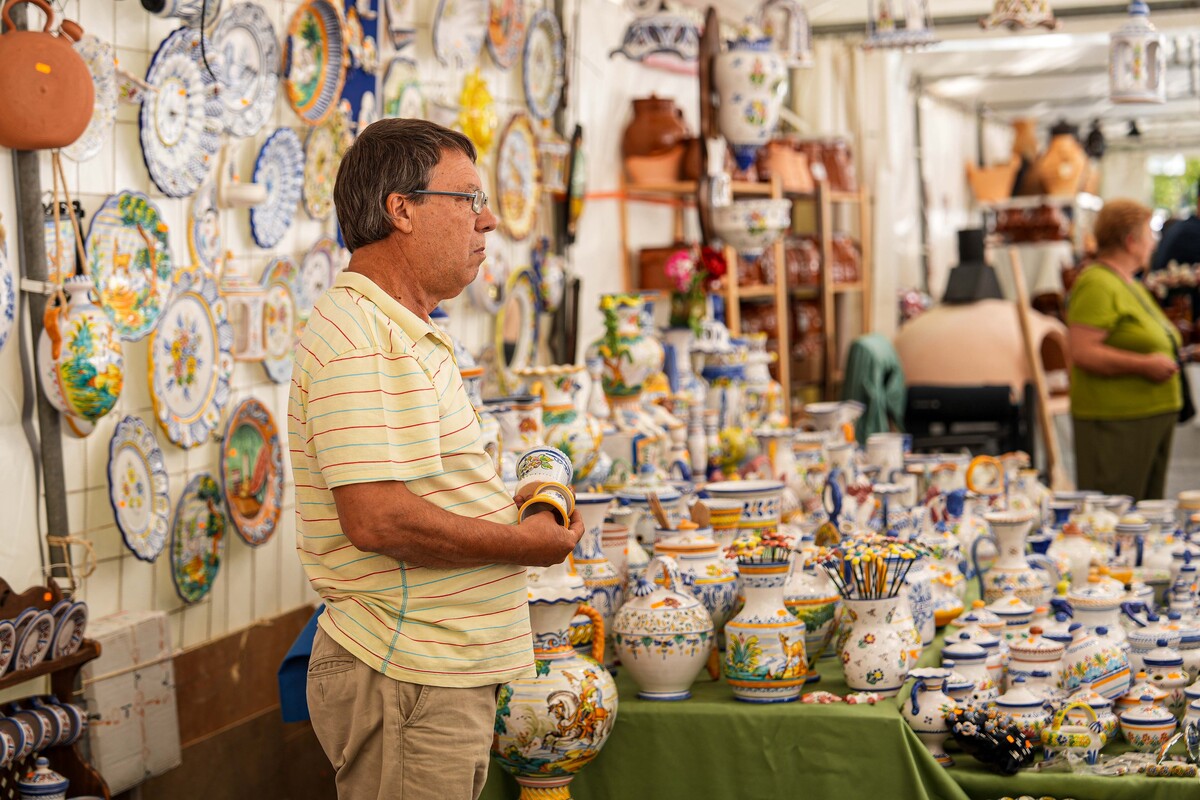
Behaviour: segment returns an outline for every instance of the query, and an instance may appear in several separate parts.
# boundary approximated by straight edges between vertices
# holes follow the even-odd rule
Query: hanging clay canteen
[[[56,149],[71,145],[83,134],[91,120],[94,104],[94,84],[86,63],[72,45],[83,36],[82,27],[70,20],[63,20],[57,33],[52,31],[56,17],[54,9],[44,0],[6,0],[2,14],[7,30],[0,38],[0,104],[0,146],[18,150]],[[46,14],[46,21],[42,31],[17,30],[10,12],[18,2],[32,2]]]

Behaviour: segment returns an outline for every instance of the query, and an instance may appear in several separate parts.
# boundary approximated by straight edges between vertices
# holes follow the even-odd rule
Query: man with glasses
[[[298,553],[311,584],[325,602],[309,663],[308,700],[314,730],[334,768],[339,797],[456,800],[477,799],[486,778],[498,684],[534,675],[524,565],[546,566],[563,561],[584,532],[578,511],[565,529],[547,512],[518,521],[517,502],[506,490],[481,442],[479,422],[464,389],[449,337],[431,322],[428,314],[443,300],[457,296],[475,277],[485,256],[486,234],[497,226],[475,164],[476,150],[467,137],[423,120],[385,119],[369,126],[345,154],[333,189],[337,216],[352,260],[315,306],[296,351],[289,406],[289,440],[296,491]]]

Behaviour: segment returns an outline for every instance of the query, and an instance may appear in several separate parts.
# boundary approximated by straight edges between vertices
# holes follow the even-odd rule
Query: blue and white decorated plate
[[[266,123],[274,110],[279,76],[280,53],[276,32],[265,10],[255,2],[240,2],[228,8],[211,33],[214,48],[220,56],[222,67],[218,74],[220,81],[220,98],[225,110],[225,129],[231,136],[244,137],[258,133]]]
[[[305,155],[299,137],[291,128],[278,128],[265,143],[257,158],[253,175],[253,182],[266,185],[267,199],[263,203],[252,207],[250,211],[251,230],[256,243],[260,248],[270,248],[278,244],[292,224],[303,191]]]
[[[334,238],[325,235],[315,243],[305,256],[300,266],[299,279],[296,285],[297,310],[301,320],[307,320],[316,302],[332,285],[340,269],[340,248]]]
[[[63,155],[77,162],[86,161],[99,153],[113,129],[117,109],[118,97],[115,52],[112,45],[88,33],[74,43],[73,47],[87,65],[92,77],[94,93],[92,118],[85,130],[76,141],[61,150]]]
[[[110,441],[108,469],[109,497],[117,525],[129,549],[141,560],[151,562],[155,560],[167,543],[171,510],[168,476],[162,451],[151,428],[137,416],[125,416],[117,425]]]
[[[223,509],[221,490],[217,482],[210,473],[204,472],[194,476],[186,486],[175,510],[170,553],[172,577],[177,593],[186,603],[195,603],[204,598],[211,589],[219,572],[225,546],[226,518]]]
[[[500,68],[506,70],[511,68],[521,57],[526,33],[524,0],[489,0],[489,19],[487,45],[493,59]]]
[[[2,351],[15,325],[17,301],[15,288],[16,284],[13,268],[8,258],[5,228],[0,224],[0,349]]]
[[[446,66],[462,68],[476,65],[488,34],[490,15],[488,0],[439,0],[433,25],[433,42],[435,55],[440,63]]]
[[[337,107],[346,77],[348,62],[343,16],[339,4],[330,0],[307,0],[294,13],[290,22],[284,54],[284,81],[287,102],[307,125],[319,125]]]
[[[560,104],[564,81],[564,47],[562,31],[558,19],[552,11],[542,10],[536,13],[530,23],[526,34],[523,58],[523,81],[526,104],[532,116],[539,120],[552,119]]]
[[[139,122],[143,158],[149,173],[156,186],[168,197],[184,197],[194,192],[206,178],[215,160],[224,126],[224,107],[217,95],[217,81],[201,61],[200,33],[191,27],[181,27],[173,32],[162,42],[150,63],[145,81],[157,91],[147,95],[141,107]]]
[[[266,296],[263,313],[264,337],[267,356],[262,362],[269,379],[279,384],[288,383],[292,373],[298,328],[296,290],[299,279],[299,267],[287,256],[274,259],[267,267],[262,276],[262,283]]]
[[[207,442],[220,421],[222,411],[231,398],[230,381],[233,365],[233,329],[227,318],[225,302],[218,292],[215,280],[200,270],[180,275],[175,295],[163,313],[158,326],[150,337],[149,354],[151,397],[158,420],[171,442],[184,449],[189,449]]]

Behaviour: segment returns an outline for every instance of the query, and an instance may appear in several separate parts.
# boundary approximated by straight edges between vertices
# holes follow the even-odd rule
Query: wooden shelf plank
[[[33,668],[7,674],[0,680],[0,692],[18,685],[67,668],[81,665],[99,656],[99,646],[94,640],[84,639],[78,651],[67,657],[48,661],[44,661]]]
[[[857,282],[834,284],[832,288],[833,293],[838,294],[858,291],[862,291],[864,288],[864,281],[855,281]]]
[[[766,285],[744,286],[739,285],[738,290],[738,295],[740,299],[751,299],[774,298],[777,289],[772,285]]]
[[[820,295],[820,287],[815,285],[808,285],[804,286],[789,287],[789,293],[793,298],[806,299],[817,299]]]

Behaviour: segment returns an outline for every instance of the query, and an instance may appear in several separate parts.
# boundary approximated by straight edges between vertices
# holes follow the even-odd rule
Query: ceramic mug
[[[571,460],[555,447],[539,446],[526,451],[517,461],[516,470],[518,485],[531,481],[548,482],[569,486],[573,483],[573,468]]]
[[[53,718],[54,722],[55,736],[50,746],[69,744],[73,737],[75,725],[75,720],[71,714],[57,702],[52,700],[48,702],[44,699],[35,697],[31,702],[31,709],[42,714],[43,718]]]
[[[549,510],[557,516],[564,527],[568,527],[571,514],[574,509],[574,497],[570,489],[558,482],[545,482],[537,486],[535,494],[522,505],[519,511],[519,519],[523,520],[534,514]]]

